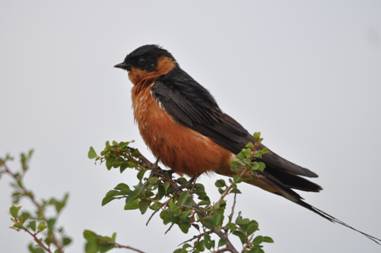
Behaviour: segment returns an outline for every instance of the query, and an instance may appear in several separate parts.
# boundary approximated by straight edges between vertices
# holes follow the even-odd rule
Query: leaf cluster
[[[166,233],[175,225],[185,234],[191,233],[195,235],[180,245],[174,252],[178,253],[195,252],[235,252],[256,253],[263,252],[263,243],[273,242],[271,237],[255,235],[259,229],[258,224],[255,220],[243,217],[241,213],[235,214],[236,197],[240,192],[238,185],[247,173],[253,173],[264,170],[263,163],[256,161],[257,156],[256,143],[247,145],[236,157],[233,163],[236,173],[235,178],[226,180],[220,179],[214,183],[220,195],[217,200],[212,201],[205,189],[204,185],[196,182],[194,178],[189,178],[182,176],[174,176],[171,171],[161,169],[157,163],[152,163],[141,154],[137,149],[130,147],[131,142],[107,142],[104,148],[99,155],[92,146],[88,153],[89,158],[105,164],[107,169],[118,169],[121,173],[128,169],[137,170],[135,185],[131,186],[124,183],[120,183],[106,193],[102,201],[103,206],[115,200],[123,200],[125,210],[139,210],[141,214],[151,212],[147,222],[147,226],[154,215],[158,214],[164,225],[168,225]],[[236,237],[240,243],[239,247],[233,244],[231,237]],[[234,202],[228,205],[226,196],[233,196]],[[265,153],[264,149],[258,152]],[[254,136],[260,141],[260,137]]]
[[[7,162],[14,160],[10,155],[6,155],[4,158],[0,158],[0,175],[9,175],[12,179],[11,184],[12,190],[12,204],[9,210],[11,218],[11,228],[17,231],[23,231],[27,233],[34,239],[28,246],[29,253],[53,252],[58,253],[64,253],[64,248],[71,244],[72,240],[70,237],[65,234],[63,227],[57,225],[57,221],[63,209],[67,203],[69,195],[65,194],[62,199],[52,198],[38,200],[33,192],[26,188],[24,180],[25,176],[29,169],[29,163],[33,153],[32,149],[29,152],[20,154],[19,158],[20,168],[13,172],[8,166]],[[30,201],[33,207],[29,209],[24,209],[21,205],[23,201]]]

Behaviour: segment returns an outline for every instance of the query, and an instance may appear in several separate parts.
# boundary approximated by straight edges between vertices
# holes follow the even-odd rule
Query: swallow
[[[201,85],[182,69],[172,54],[160,46],[154,45],[145,45],[136,49],[127,55],[123,62],[113,66],[127,71],[129,79],[132,83],[132,101],[134,117],[138,125],[141,136],[154,155],[165,165],[178,174],[186,174],[192,177],[196,177],[207,172],[211,172],[230,177],[236,175],[231,168],[232,160],[248,143],[253,142],[253,137],[240,123],[221,110],[213,96]],[[265,171],[248,174],[244,178],[245,182],[285,198],[311,211],[332,222],[340,224],[365,236],[380,245],[381,239],[361,231],[323,211],[307,203],[295,190],[311,192],[320,192],[323,187],[305,178],[315,178],[319,176],[312,171],[287,160],[261,144],[268,151],[259,160],[266,164]]]

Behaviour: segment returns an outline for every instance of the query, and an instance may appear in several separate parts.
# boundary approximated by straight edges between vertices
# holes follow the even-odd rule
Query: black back
[[[177,67],[166,75],[161,77],[157,80],[152,88],[153,95],[158,101],[172,117],[176,121],[210,138],[216,143],[228,150],[236,154],[240,152],[243,147],[250,141],[250,133],[236,121],[228,115],[223,113],[210,93],[190,76],[180,68]]]

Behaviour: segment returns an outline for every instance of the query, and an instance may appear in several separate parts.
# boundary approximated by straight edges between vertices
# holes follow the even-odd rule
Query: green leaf
[[[47,225],[48,231],[52,231],[55,225],[57,220],[55,219],[57,218],[49,218],[47,221]]]
[[[210,238],[212,237],[208,234],[207,233],[204,237],[204,243],[206,248],[210,250],[212,248],[215,246],[215,241]]]
[[[181,177],[176,180],[181,186],[186,186],[187,183],[188,185],[188,181],[183,177]]]
[[[112,236],[111,237],[112,241],[115,242],[116,240],[116,236],[117,236],[116,232],[113,232]]]
[[[107,159],[106,162],[106,168],[109,170],[111,170],[113,163],[112,165],[113,161],[111,159]]]
[[[262,141],[261,134],[260,132],[255,132],[253,135],[255,141],[258,142]]]
[[[186,205],[184,204],[189,204],[189,203],[192,199],[192,198],[191,194],[187,191],[182,191],[180,195],[178,201],[178,205],[181,206]]]
[[[182,223],[178,224],[178,225],[182,232],[186,234],[186,232],[187,234],[191,225],[190,223]]]
[[[139,180],[143,180],[141,179],[143,178],[145,173],[147,170],[143,169],[141,170],[137,173],[137,177]]]
[[[28,169],[28,161],[27,156],[23,153],[21,153],[20,158],[21,168],[23,172],[26,172]]]
[[[225,181],[222,179],[220,179],[215,182],[215,186],[219,188],[221,187],[225,187],[226,185]]]
[[[95,159],[97,156],[97,154],[94,148],[91,146],[89,149],[88,154],[88,158],[91,159]]]
[[[88,230],[83,231],[83,235],[86,241],[85,246],[85,252],[88,253],[103,253],[108,251],[114,248],[115,246],[115,238],[116,234],[114,232],[112,236],[113,237],[106,236],[102,236],[97,234],[92,231]]]
[[[163,210],[160,214],[160,218],[164,221],[163,222],[165,225],[171,222],[171,215],[168,209]]]
[[[232,233],[237,236],[237,238],[238,236],[242,244],[246,243],[246,242],[248,239],[247,234],[240,230],[237,230]]]
[[[30,213],[25,211],[26,212],[22,212],[21,215],[20,214],[18,218],[19,224],[23,225],[27,219],[29,219],[31,217]]]
[[[253,244],[256,245],[260,245],[262,243],[273,243],[273,239],[272,238],[267,236],[263,236],[259,235],[258,237],[257,235],[253,241]]]
[[[167,195],[170,185],[170,183],[166,181],[164,184],[165,195],[166,193]]]
[[[159,182],[159,178],[155,176],[152,176],[148,178],[148,182],[150,185],[154,185],[157,184],[158,180]]]
[[[114,189],[119,191],[124,194],[128,194],[130,191],[130,189],[128,185],[124,183],[119,183],[118,185],[114,187]]]
[[[225,240],[221,238],[220,240],[219,238],[218,247],[220,247],[226,245],[226,240]]]
[[[63,245],[66,246],[70,245],[72,241],[73,240],[69,237],[65,237],[67,236],[63,237],[62,242]]]
[[[242,182],[242,178],[238,175],[234,175],[233,178],[233,182],[237,184],[241,182]]]
[[[129,210],[138,209],[139,207],[139,205],[140,199],[126,199],[126,204],[125,202],[124,210]]]
[[[156,201],[154,202],[150,205],[150,207],[151,209],[155,211],[160,209],[163,205],[161,202]]]
[[[245,229],[248,234],[250,235],[254,233],[254,232],[258,230],[258,223],[256,221],[252,220],[248,225],[247,223],[246,229]]]
[[[143,200],[138,203],[140,212],[143,214],[146,212],[151,202],[152,201],[145,200]]]
[[[96,238],[96,233],[92,232],[94,231],[88,230],[84,230],[83,233],[83,237],[87,240],[91,240]]]
[[[265,163],[261,162],[253,162],[255,163],[251,163],[250,169],[253,171],[258,171],[263,172],[266,166]]]
[[[34,246],[31,242],[28,246],[28,249],[30,253],[44,253],[45,251],[41,248],[38,246]]]
[[[197,241],[194,243],[194,247],[197,251],[201,252],[204,251],[205,247],[204,246],[204,241]]]
[[[242,225],[246,225],[250,223],[250,219],[244,218],[241,216],[241,212],[239,212],[237,217],[236,220],[237,225],[242,226]]]
[[[48,202],[49,204],[54,206],[57,213],[58,214],[60,213],[65,206],[67,202],[69,196],[68,193],[66,193],[63,198],[62,200],[58,200],[54,198],[51,198]]]
[[[12,205],[9,210],[10,215],[14,218],[15,218],[17,217],[19,212],[21,208],[21,206],[18,206]]]
[[[211,229],[213,229],[221,226],[224,218],[223,214],[224,213],[220,211],[216,211],[215,213],[202,219],[202,224]]]
[[[266,243],[273,243],[274,242],[272,238],[268,236],[263,236],[263,240],[262,241]]]
[[[113,200],[117,197],[121,196],[121,193],[119,191],[113,190],[109,190],[111,191],[107,192],[105,196],[102,200],[102,206],[103,206],[107,204]]]
[[[47,225],[45,221],[41,221],[41,223],[40,221],[37,227],[37,231],[40,232],[44,231],[47,227]]]
[[[36,222],[37,221],[33,220],[29,222],[27,227],[31,229],[32,231],[36,231]]]
[[[236,224],[235,223],[231,223],[231,222],[226,225],[226,226],[230,231],[234,232],[237,228]]]
[[[164,184],[160,183],[158,185],[158,191],[157,195],[160,200],[166,193],[164,186]]]

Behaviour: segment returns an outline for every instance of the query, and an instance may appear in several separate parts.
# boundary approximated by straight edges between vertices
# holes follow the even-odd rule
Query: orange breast
[[[134,115],[139,127],[140,132],[145,142],[156,156],[166,165],[178,173],[184,173],[192,176],[196,176],[208,171],[212,170],[229,169],[232,153],[215,143],[209,138],[174,121],[158,103],[152,95],[150,90],[152,85],[148,85],[144,88],[134,86],[132,90],[132,96]]]

